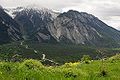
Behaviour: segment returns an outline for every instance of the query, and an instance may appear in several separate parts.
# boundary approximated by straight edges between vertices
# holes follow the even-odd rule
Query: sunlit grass
[[[104,69],[105,69],[107,74],[106,76],[102,76],[100,75],[101,69],[102,64],[100,60],[94,61],[92,61],[92,62],[88,64],[80,62],[70,63],[72,62],[68,63],[63,64],[65,65],[57,66],[46,66],[42,65],[40,61],[31,59],[30,60],[26,60],[22,62],[5,62],[1,61],[0,64],[0,80],[120,80],[120,70],[119,65],[120,67],[120,61],[118,60],[114,62],[111,63],[110,61],[105,61],[104,64],[105,65]]]

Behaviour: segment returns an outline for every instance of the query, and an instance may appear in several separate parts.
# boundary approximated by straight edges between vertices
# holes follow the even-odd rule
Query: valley
[[[0,80],[120,80],[120,67],[119,69],[120,63],[120,31],[110,26],[92,14],[86,12],[82,12],[75,10],[69,10],[65,12],[60,12],[47,8],[30,6],[8,7],[9,8],[0,6]]]

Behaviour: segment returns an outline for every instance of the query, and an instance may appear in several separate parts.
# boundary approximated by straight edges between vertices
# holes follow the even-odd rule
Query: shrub
[[[1,69],[7,72],[11,71],[11,65],[4,63],[6,64],[2,64],[0,67]]]
[[[116,55],[109,58],[110,61],[113,62],[117,60],[120,60],[120,54],[116,54]]]
[[[107,71],[105,70],[101,70],[99,75],[104,77],[108,75]]]
[[[21,55],[17,54],[15,54],[14,56],[13,54],[11,61],[14,62],[19,62],[23,60]]]
[[[12,63],[8,62],[10,63],[6,62],[1,62],[0,65],[0,70],[4,71],[2,72],[8,72],[6,73],[13,72],[15,69],[16,71],[16,66]]]
[[[29,69],[36,69],[43,68],[44,67],[41,62],[37,60],[29,59],[30,60],[25,60],[21,65],[20,67],[25,67]]]
[[[41,63],[46,66],[58,66],[59,64],[51,60],[47,59],[43,60],[41,60]]]
[[[79,62],[74,62],[76,63],[69,62],[71,63],[66,63],[61,67],[68,68],[72,67],[76,67],[81,63]]]
[[[74,73],[70,71],[70,72],[65,73],[64,76],[66,78],[72,78],[70,77],[75,78],[77,77],[77,74]]]
[[[89,64],[89,62],[93,59],[88,55],[83,55],[83,58],[82,56],[81,61],[87,63],[85,64]]]

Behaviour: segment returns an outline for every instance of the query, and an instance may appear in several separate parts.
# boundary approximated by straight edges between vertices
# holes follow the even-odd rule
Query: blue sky
[[[92,14],[96,16],[109,25],[115,28],[120,30],[120,0],[0,0],[0,5],[4,7],[12,7],[21,6],[34,5],[38,5],[40,7],[44,7],[59,11],[63,12],[66,11],[70,10],[71,9],[77,10],[81,12],[86,12]]]

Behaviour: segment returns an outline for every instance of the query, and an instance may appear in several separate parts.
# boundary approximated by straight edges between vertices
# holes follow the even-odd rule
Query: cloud
[[[33,4],[48,8],[50,8],[56,10],[62,11],[62,12],[70,10],[68,9],[73,9],[77,10],[81,12],[87,12],[92,14],[96,16],[102,20],[106,23],[110,25],[111,26],[115,27],[115,28],[120,30],[120,18],[119,20],[120,16],[120,0],[61,0],[63,1],[59,0],[0,0],[0,5],[2,5],[4,7],[11,7],[20,6],[33,5]]]
[[[0,4],[3,6],[13,7],[16,6],[24,6],[34,4],[42,6],[51,8],[55,8],[59,9],[65,7],[66,6],[70,6],[74,4],[75,3],[83,1],[81,0],[70,0],[72,1],[68,0],[63,0],[65,1],[57,0],[0,0]]]
[[[113,0],[94,0],[88,1],[90,0],[85,0],[81,3],[76,3],[76,5],[72,6],[68,6],[63,8],[62,10],[64,11],[62,12],[67,11],[70,9],[74,9],[77,10],[81,12],[87,12],[92,14],[96,16],[109,25],[115,28],[120,30],[120,7],[119,3],[120,5],[120,1],[116,0],[117,1]]]

